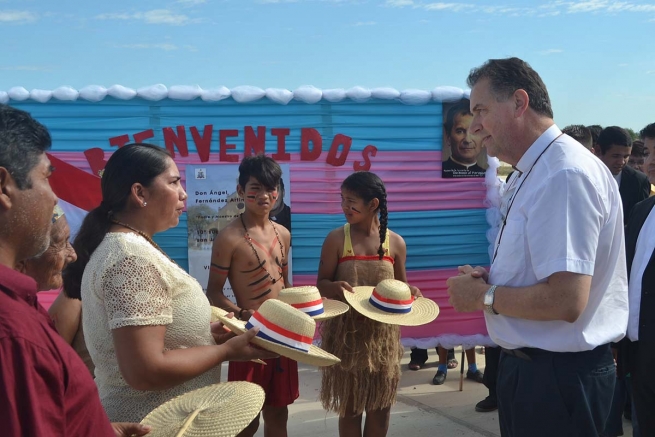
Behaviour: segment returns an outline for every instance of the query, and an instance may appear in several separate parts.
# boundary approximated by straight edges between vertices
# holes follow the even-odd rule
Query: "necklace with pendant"
[[[282,269],[280,272],[280,277],[277,279],[273,278],[269,271],[263,267],[262,262],[252,242],[252,239],[249,235],[242,213],[240,217],[241,222],[244,229],[245,235],[245,239],[251,248],[257,260],[258,264],[261,268],[268,276],[272,284],[274,284],[279,281],[283,279]],[[278,241],[281,254],[281,264],[284,265],[284,248],[282,242],[280,238],[277,230],[273,222],[272,222],[269,217],[269,221],[275,233],[277,241]]]
[[[128,224],[119,221],[115,219],[111,219],[111,222],[115,224],[131,230],[132,231],[141,236],[160,252],[168,259],[173,263],[177,264],[150,236]]]

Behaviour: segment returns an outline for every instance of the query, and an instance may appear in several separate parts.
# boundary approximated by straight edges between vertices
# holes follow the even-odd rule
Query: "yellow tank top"
[[[350,224],[346,223],[343,228],[344,230],[344,243],[342,255],[339,261],[340,262],[348,260],[379,260],[379,255],[365,256],[359,256],[354,253],[351,237]],[[393,263],[394,261],[390,254],[390,232],[387,228],[385,241],[383,242],[382,246],[385,253],[383,260]]]

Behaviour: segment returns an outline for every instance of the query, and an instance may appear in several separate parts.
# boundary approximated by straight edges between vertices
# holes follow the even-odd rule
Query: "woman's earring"
[[[147,203],[148,202],[143,202],[142,206],[145,207],[146,207]]]

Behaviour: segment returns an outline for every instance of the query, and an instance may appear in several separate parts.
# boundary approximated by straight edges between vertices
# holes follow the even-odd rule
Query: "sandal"
[[[447,368],[449,369],[453,369],[457,367],[459,363],[458,364],[458,360],[453,358],[454,359],[449,359],[447,363]]]

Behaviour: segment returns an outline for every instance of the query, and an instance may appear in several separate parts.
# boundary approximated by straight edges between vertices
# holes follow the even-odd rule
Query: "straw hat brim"
[[[255,336],[250,342],[262,348],[302,363],[317,366],[330,366],[339,363],[341,360],[337,357],[313,345],[310,346],[309,352],[305,352],[272,342]],[[226,317],[227,312],[217,307],[214,311],[220,321],[232,331],[237,334],[241,334],[247,330],[244,321]]]
[[[219,437],[234,437],[247,427],[260,411],[264,403],[265,397],[265,392],[259,385],[243,381],[214,384],[195,390],[174,398],[161,405],[148,414],[140,423],[152,427],[148,437],[173,437],[178,435],[188,437],[199,437],[209,435]]]
[[[358,287],[353,287],[353,293],[344,292],[344,296],[349,305],[359,313],[371,319],[388,324],[404,326],[417,326],[429,323],[436,319],[439,313],[439,308],[437,304],[429,299],[421,297],[417,298],[412,304],[412,310],[408,313],[394,314],[383,311],[370,304],[369,299],[375,287],[367,286],[362,286]]]
[[[343,314],[347,312],[350,308],[346,303],[331,299],[323,299],[323,303],[324,313],[311,317],[317,321],[321,321],[333,318]]]

